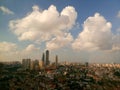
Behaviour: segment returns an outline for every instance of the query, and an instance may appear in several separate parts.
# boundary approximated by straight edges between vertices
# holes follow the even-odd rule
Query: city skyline
[[[50,61],[54,61],[55,54],[59,56],[59,61],[85,62],[106,63],[112,63],[110,62],[120,63],[120,11],[119,0],[103,1],[105,0],[98,1],[94,0],[91,2],[83,0],[29,0],[29,2],[26,0],[17,1],[15,0],[1,0],[0,3],[0,61],[4,62],[5,61],[16,61],[14,60],[20,61],[24,58],[39,59],[41,59],[44,51],[49,50],[51,54],[50,55]]]

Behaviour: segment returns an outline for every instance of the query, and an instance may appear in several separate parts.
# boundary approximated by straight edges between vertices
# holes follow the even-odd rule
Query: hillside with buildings
[[[0,90],[120,90],[120,64],[100,64],[85,62],[87,63],[63,62],[58,62],[58,56],[55,57],[55,62],[51,63],[49,59],[49,52],[48,50],[44,53],[43,54],[41,60],[37,60],[25,59],[22,60],[22,63],[18,62],[12,62],[0,63]]]

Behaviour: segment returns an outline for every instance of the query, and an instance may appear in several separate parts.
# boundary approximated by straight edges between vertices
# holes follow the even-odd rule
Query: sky
[[[46,51],[44,50],[49,50],[50,52],[50,59],[52,62],[55,61],[55,55],[58,55],[59,61],[81,62],[100,63],[120,63],[120,4],[120,0],[91,0],[93,1],[87,0],[28,0],[0,0],[0,61],[4,62],[9,61],[20,61],[24,58],[30,58],[33,60],[37,59],[41,61],[42,53]]]

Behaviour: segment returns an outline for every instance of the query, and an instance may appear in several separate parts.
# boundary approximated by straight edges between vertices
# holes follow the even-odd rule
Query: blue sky
[[[120,9],[120,1],[118,0],[98,0],[100,1],[92,0],[93,1],[87,0],[28,0],[1,0],[0,3],[0,53],[1,53],[0,57],[0,61],[17,60],[21,60],[21,58],[25,58],[40,59],[41,57],[42,52],[47,49],[50,49],[51,53],[51,59],[54,60],[54,55],[57,54],[60,58],[61,61],[81,61],[100,62],[101,59],[104,59],[101,61],[110,62],[119,62],[120,58],[119,53],[120,55],[120,13],[119,15]],[[49,24],[44,27],[42,26],[39,27],[34,25],[29,27],[29,23],[30,25],[35,23],[39,25],[44,23],[40,23],[43,18],[42,16],[38,18],[36,16],[36,19],[41,19],[32,23],[26,22],[25,21],[27,17],[30,21],[34,20],[34,14],[37,15],[37,13],[35,13],[36,7],[37,9],[39,8],[38,12],[44,16],[44,11],[50,11],[46,13],[49,16],[44,19],[49,19],[50,14],[53,9],[55,13],[51,18],[55,17],[55,16],[57,17],[55,22],[54,22],[50,19],[52,23],[51,27],[49,23],[49,21],[45,21]],[[24,26],[21,28],[19,26],[24,24],[25,22],[27,26],[26,26],[28,30],[24,31]],[[39,35],[37,34],[35,29],[31,31],[31,28],[35,28],[40,30],[36,31],[40,34]],[[55,29],[54,23],[57,22],[56,28]],[[23,33],[17,33],[21,30],[21,32],[23,28]],[[14,27],[10,26],[10,23],[14,25]],[[57,15],[56,13],[59,13],[59,17],[56,16]],[[47,10],[51,7],[51,11]],[[60,23],[56,21],[62,20]],[[61,33],[61,35],[55,35],[59,33]],[[45,40],[41,41],[43,37]],[[66,18],[66,12],[68,16]],[[13,21],[17,22],[15,23],[11,22]],[[47,30],[47,33],[43,31]],[[29,37],[30,33],[32,36]],[[26,34],[29,30],[29,35],[28,33]],[[9,48],[5,50],[4,48]],[[94,34],[91,32],[94,31]],[[112,59],[116,58],[116,60]],[[63,27],[59,26],[62,25]],[[63,13],[61,12],[64,11]],[[65,19],[60,19],[63,18]],[[73,18],[72,20],[70,19]],[[92,40],[95,39],[97,40]]]

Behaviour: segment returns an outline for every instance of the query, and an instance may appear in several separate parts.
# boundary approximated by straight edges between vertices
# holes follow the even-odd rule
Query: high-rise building
[[[56,55],[55,60],[56,68],[58,65],[58,56]]]
[[[40,59],[39,64],[40,69],[44,68],[43,63],[42,59],[41,61]]]
[[[43,52],[42,58],[42,62],[43,66],[42,64],[43,68],[45,65],[45,56]]]
[[[50,64],[49,57],[49,50],[46,50],[46,66]]]
[[[40,70],[41,67],[42,69],[42,64],[43,66],[42,61],[40,63],[40,61],[36,59],[37,60],[32,60],[31,62],[31,66],[30,70]]]
[[[28,70],[26,69],[30,69],[31,65],[31,59],[23,59],[22,62],[23,69]]]
[[[30,70],[34,70],[34,61],[32,59],[31,63]]]
[[[40,68],[39,64],[39,60],[35,60],[33,64],[34,64],[33,67],[34,70],[39,70]]]

